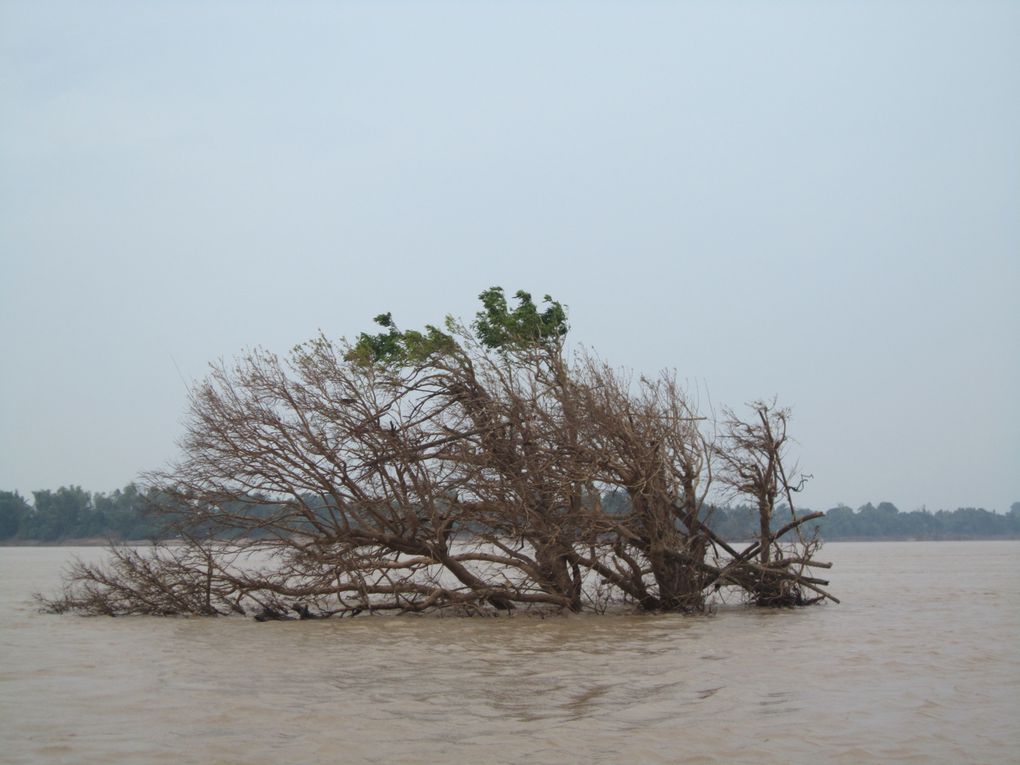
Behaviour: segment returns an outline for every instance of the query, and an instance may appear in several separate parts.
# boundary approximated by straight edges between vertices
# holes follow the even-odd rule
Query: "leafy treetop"
[[[502,287],[492,287],[478,295],[484,307],[477,314],[472,326],[479,341],[486,347],[503,352],[517,351],[558,342],[569,331],[564,307],[548,295],[544,297],[545,310],[539,311],[530,294],[522,290],[514,294],[518,306],[510,309]],[[386,364],[422,363],[436,355],[445,356],[454,353],[458,346],[452,334],[457,324],[450,316],[446,321],[447,333],[432,325],[426,325],[424,332],[412,330],[400,331],[396,325],[390,312],[376,316],[373,321],[385,331],[374,334],[361,333],[346,357],[350,361],[361,364],[381,363]]]
[[[347,360],[360,364],[386,363],[422,363],[435,354],[445,355],[453,352],[457,346],[453,337],[432,325],[427,325],[424,332],[412,330],[400,331],[393,320],[391,313],[387,312],[374,317],[374,322],[386,331],[375,334],[361,333],[350,351],[346,355]]]
[[[478,312],[473,327],[480,341],[489,348],[506,351],[523,349],[535,346],[558,342],[568,331],[566,312],[563,306],[548,295],[544,295],[543,302],[548,308],[540,312],[529,293],[520,289],[514,296],[518,305],[510,310],[503,289],[499,287],[492,287],[479,295],[484,310]]]

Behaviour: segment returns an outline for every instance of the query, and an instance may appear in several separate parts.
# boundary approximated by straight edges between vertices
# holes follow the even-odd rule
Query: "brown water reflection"
[[[1020,738],[1013,723],[1020,694],[1020,657],[1012,641],[1020,630],[1020,542],[831,544],[834,590],[844,605],[781,613],[726,608],[708,617],[644,616],[486,619],[386,618],[260,624],[244,619],[87,619],[37,614],[27,593],[53,584],[70,550],[57,548],[0,548],[0,596],[6,617],[0,629],[0,762],[404,763],[731,762],[1016,762]]]

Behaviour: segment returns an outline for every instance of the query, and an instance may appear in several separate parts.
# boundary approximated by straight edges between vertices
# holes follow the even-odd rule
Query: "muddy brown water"
[[[382,618],[262,624],[238,618],[88,618],[40,614],[30,599],[31,592],[55,588],[62,566],[74,553],[93,560],[104,553],[96,548],[0,548],[0,763],[267,763],[766,763],[999,763],[1020,761],[1020,542],[830,543],[824,553],[837,564],[830,574],[842,605],[783,612],[723,608],[709,616],[589,616],[542,619]]]

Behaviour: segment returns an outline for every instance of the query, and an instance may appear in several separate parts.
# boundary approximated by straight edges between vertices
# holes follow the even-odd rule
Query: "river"
[[[834,560],[831,590],[843,604],[780,612],[725,607],[708,616],[598,616],[483,618],[360,617],[353,619],[262,624],[240,618],[88,618],[39,614],[30,593],[55,589],[64,563],[75,553],[91,559],[104,554],[96,548],[0,547],[0,763],[235,763],[244,765],[314,763],[811,763],[1020,763],[1020,541],[1003,542],[832,543],[820,557]]]

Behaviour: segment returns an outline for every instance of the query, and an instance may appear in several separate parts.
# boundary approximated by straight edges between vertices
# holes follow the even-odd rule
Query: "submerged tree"
[[[319,338],[295,348],[287,358],[255,350],[230,367],[220,364],[193,393],[180,462],[147,478],[176,537],[144,551],[114,547],[110,566],[76,565],[62,596],[47,602],[49,609],[93,613],[212,614],[245,613],[267,618],[442,610],[472,613],[534,609],[602,611],[615,602],[655,611],[701,611],[718,590],[734,588],[762,606],[808,603],[803,587],[824,598],[823,581],[803,575],[817,544],[798,537],[778,559],[770,555],[782,536],[798,529],[807,516],[773,534],[764,520],[760,539],[740,553],[715,535],[706,525],[714,462],[720,462],[727,487],[755,496],[770,515],[781,492],[792,496],[782,468],[782,444],[737,438],[740,429],[727,420],[722,440],[671,374],[636,382],[588,353],[566,354],[567,312],[547,295],[540,307],[527,292],[517,292],[512,307],[501,289],[482,292],[482,308],[470,328],[448,317],[442,329],[400,330],[389,313],[375,318],[381,330],[348,343]],[[742,464],[756,464],[764,443],[774,479],[760,496],[738,480]],[[602,496],[626,496],[626,505],[603,506]]]
[[[759,605],[797,605],[817,601],[829,596],[819,586],[828,582],[805,574],[806,567],[829,567],[826,563],[815,562],[812,556],[821,545],[817,537],[805,538],[801,530],[803,524],[821,517],[825,514],[817,512],[798,517],[793,499],[794,493],[799,492],[809,476],[791,476],[785,464],[786,451],[789,444],[787,429],[790,411],[771,402],[758,401],[751,404],[753,418],[744,421],[728,409],[723,424],[723,437],[715,449],[720,465],[719,480],[735,498],[750,499],[756,505],[759,521],[758,541],[734,559],[745,567],[740,575],[753,579],[745,588]],[[784,502],[792,520],[775,535],[770,532],[778,502]],[[794,541],[783,544],[782,539],[789,532],[795,532]],[[813,594],[809,597],[804,594],[805,589]],[[795,569],[796,576],[788,576]]]

